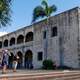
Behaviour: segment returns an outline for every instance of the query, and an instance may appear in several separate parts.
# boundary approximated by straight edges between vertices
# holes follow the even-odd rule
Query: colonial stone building
[[[24,68],[29,68],[29,65],[30,67],[32,63],[34,68],[38,68],[42,67],[42,63],[44,59],[49,59],[53,60],[56,64],[56,65],[60,65],[62,66],[64,65],[75,68],[80,68],[80,10],[77,6],[76,8],[71,9],[51,17],[50,18],[48,24],[47,24],[46,20],[41,21],[33,24],[34,25],[27,26],[23,28],[16,31],[10,33],[1,37],[0,38],[0,50],[4,49],[8,49],[11,54],[11,56],[9,58],[9,64],[10,68],[12,65],[12,61],[13,55],[18,54],[20,58],[18,65],[19,68],[26,67]]]

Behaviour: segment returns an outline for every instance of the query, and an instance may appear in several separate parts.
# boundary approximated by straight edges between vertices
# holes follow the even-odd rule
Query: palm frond
[[[0,27],[4,26],[8,26],[6,25],[9,24],[10,19],[10,15],[6,12],[5,12],[1,14],[0,17],[0,24],[1,22]]]
[[[8,24],[9,24],[10,19],[11,15],[10,17],[11,8],[10,10],[10,4],[11,0],[0,0],[0,27],[5,26]]]
[[[45,12],[43,7],[41,6],[36,6],[38,7],[34,8],[33,13],[33,18],[32,22],[35,22],[38,18],[43,17],[45,16]]]
[[[46,0],[43,0],[41,4],[46,8],[48,8],[48,4]]]
[[[46,16],[49,17],[52,13],[56,11],[57,9],[55,5],[51,5],[53,6],[48,6],[48,9],[44,10],[47,12]]]
[[[10,3],[11,3],[12,0],[6,0]]]
[[[51,6],[50,7],[51,13],[56,11],[57,9],[58,8],[54,5],[53,5]]]

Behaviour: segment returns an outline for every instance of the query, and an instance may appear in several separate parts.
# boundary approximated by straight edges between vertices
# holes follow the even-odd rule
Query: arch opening
[[[15,45],[15,38],[11,38],[10,42],[10,46]]]
[[[22,65],[23,63],[23,56],[21,52],[20,51],[16,54],[19,56],[18,64],[17,68],[20,69],[24,66]]]
[[[13,64],[13,60],[14,56],[12,52],[11,53],[10,52],[11,56],[9,56],[8,63],[9,64],[8,67],[12,69]]]
[[[31,50],[28,50],[25,54],[25,68],[30,69],[34,68],[33,67],[32,61],[33,57],[33,54]]]
[[[30,33],[27,33],[26,37],[25,42],[33,41],[33,32],[28,32]]]
[[[24,42],[24,36],[23,35],[19,35],[17,39],[17,44],[20,44]]]
[[[0,48],[2,48],[2,42],[0,40]]]
[[[4,42],[4,47],[8,47],[8,41],[7,38]]]

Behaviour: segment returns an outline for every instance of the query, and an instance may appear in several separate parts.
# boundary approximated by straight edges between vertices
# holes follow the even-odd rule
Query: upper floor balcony
[[[10,40],[6,39],[2,41],[0,41],[0,48],[12,48],[24,46],[28,46],[32,45],[33,41],[33,32],[29,32],[29,34],[28,32],[26,36],[22,35],[19,35],[16,39],[15,37],[11,37]]]

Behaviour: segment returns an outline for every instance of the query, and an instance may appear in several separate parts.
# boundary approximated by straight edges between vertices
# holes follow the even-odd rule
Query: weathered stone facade
[[[8,34],[1,37],[0,38],[0,50],[4,49],[4,48],[9,50],[11,54],[15,55],[16,54],[18,53],[21,59],[19,65],[19,66],[24,67],[24,66],[27,67],[27,64],[29,68],[29,64],[27,63],[27,59],[29,59],[31,64],[33,64],[34,68],[38,68],[42,67],[42,63],[44,59],[51,59],[57,64],[55,65],[59,65],[63,66],[64,65],[75,68],[80,68],[80,9],[77,7],[72,9],[59,14],[52,17],[51,16],[47,25],[46,19],[40,22],[34,24],[23,28]]]

